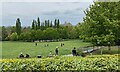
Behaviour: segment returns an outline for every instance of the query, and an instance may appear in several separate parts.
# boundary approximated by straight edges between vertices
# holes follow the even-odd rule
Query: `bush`
[[[118,54],[116,55],[102,55],[88,56],[83,58],[81,57],[65,57],[61,56],[56,58],[57,57],[49,58],[39,58],[23,59],[4,59],[0,60],[1,66],[2,71],[6,71],[17,70],[21,71],[24,70],[34,71],[35,70],[60,70],[58,71],[64,70],[68,70],[66,71],[73,70],[107,70],[111,71],[115,70],[119,70],[118,66],[120,65],[118,64],[120,61],[118,58]]]
[[[14,33],[12,33],[9,38],[10,38],[11,41],[17,41],[18,40],[18,36],[16,32]]]

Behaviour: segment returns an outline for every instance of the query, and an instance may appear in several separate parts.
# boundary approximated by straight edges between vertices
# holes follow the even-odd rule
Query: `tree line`
[[[37,21],[35,20],[32,21],[32,29],[35,30],[40,30],[38,29],[43,30],[45,30],[50,27],[55,28],[59,28],[60,23],[59,19],[55,19],[54,22],[54,26],[52,22],[53,21],[47,20],[43,21],[45,22],[40,22],[40,18],[38,16]]]
[[[78,36],[79,33],[76,32],[78,32],[77,30],[77,26],[74,26],[70,23],[60,24],[60,23],[59,19],[55,19],[54,22],[53,24],[53,22],[49,20],[45,20],[44,22],[40,22],[40,18],[38,16],[37,20],[33,20],[31,26],[26,27],[22,27],[21,24],[20,18],[17,18],[16,22],[16,26],[7,27],[3,26],[2,27],[2,39],[0,39],[4,41],[5,40],[10,41],[8,40],[15,41],[33,41],[40,40],[38,41],[43,40],[50,40],[65,39],[75,39],[79,38],[79,34]]]

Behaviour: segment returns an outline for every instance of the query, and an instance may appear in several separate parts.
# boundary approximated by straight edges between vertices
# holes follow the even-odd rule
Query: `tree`
[[[38,24],[36,20],[33,20],[32,24],[32,28],[33,30],[37,30],[38,28]]]
[[[58,18],[57,23],[57,28],[59,28],[59,27],[60,22]]]
[[[79,24],[75,26],[76,36],[76,38],[79,38],[80,34],[80,22]]]
[[[19,36],[21,32],[21,23],[19,18],[17,18],[16,23],[16,32]]]
[[[65,26],[59,26],[61,27],[57,30],[59,34],[59,38],[66,39],[68,38],[67,29]]]
[[[6,39],[8,35],[7,30],[3,25],[2,28],[2,40],[6,40]]]
[[[37,30],[38,29],[40,29],[40,21],[39,16],[37,20],[38,26]]]
[[[50,25],[49,19],[47,22],[47,27],[51,26]]]
[[[46,19],[45,22],[45,27],[43,28],[47,29],[48,27],[48,23]]]
[[[36,36],[36,39],[40,41],[41,40],[43,39],[43,31],[39,30],[37,30],[36,33],[35,38]]]
[[[37,35],[36,30],[31,30],[30,33],[31,40],[34,42],[36,39],[37,41],[36,37],[36,33]]]
[[[38,28],[38,24],[36,20],[34,20],[35,26],[35,30],[39,29]]]
[[[88,10],[87,8],[85,12],[86,16],[84,19],[84,23],[82,25],[81,23],[80,32],[81,32],[80,37],[82,39],[85,41],[89,41],[93,43],[94,45],[98,45],[99,42],[99,45],[109,45],[110,42],[110,45],[114,45],[117,40],[120,40],[120,35],[117,34],[120,34],[119,30],[120,26],[120,21],[119,16],[120,18],[119,10],[120,6],[119,2],[120,3],[120,1],[118,2],[95,2],[94,5],[91,5]]]
[[[30,37],[31,34],[29,30],[28,32],[24,32],[20,34],[19,39],[23,41],[29,41],[30,43],[31,39],[31,35]]]
[[[44,30],[45,29],[45,25],[43,21],[41,24],[41,30]]]
[[[24,27],[22,28],[22,32],[30,32],[31,28],[29,25],[28,27]]]
[[[57,19],[55,19],[54,24],[54,28],[57,28]]]
[[[76,39],[77,37],[77,33],[75,27],[71,27],[73,28],[69,31],[69,38],[72,39]]]
[[[59,35],[56,29],[50,28],[48,28],[42,32],[44,32],[44,39],[49,40],[58,39],[59,37]]]
[[[35,24],[33,19],[32,25],[32,29],[35,30]]]
[[[14,34],[13,32],[10,36],[10,40],[13,41],[17,41],[18,40],[18,36],[16,32]]]
[[[52,22],[51,20],[50,27],[53,27]]]

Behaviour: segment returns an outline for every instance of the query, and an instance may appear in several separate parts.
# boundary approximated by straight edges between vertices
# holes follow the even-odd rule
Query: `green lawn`
[[[99,53],[100,55],[102,50],[102,55],[103,54],[120,54],[120,47],[116,46],[111,46],[111,50],[109,51],[107,46],[103,48],[92,53],[96,55],[97,54],[98,55]]]
[[[34,42],[18,42],[12,41],[14,42],[10,41],[3,41],[2,44],[2,58],[14,58],[18,57],[21,52],[24,54],[28,53],[28,55],[29,53],[31,57],[36,57],[38,55],[46,56],[49,55],[49,54],[51,50],[54,55],[55,53],[55,49],[57,45],[59,48],[59,55],[71,54],[71,51],[73,48],[74,47],[78,48],[83,46],[92,45],[89,43],[83,42],[79,40],[67,40],[69,41],[56,42],[39,42],[37,46],[36,47]],[[66,44],[62,47],[59,45],[62,43]],[[47,47],[45,47],[45,44],[49,43],[48,44],[50,45]]]

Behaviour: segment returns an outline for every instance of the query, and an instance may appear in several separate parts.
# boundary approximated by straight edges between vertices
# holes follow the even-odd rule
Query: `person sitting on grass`
[[[53,57],[52,52],[51,50],[48,56],[49,57]]]
[[[22,51],[19,57],[20,58],[24,58],[24,54],[23,56]]]
[[[29,54],[26,54],[25,58],[30,58]]]

